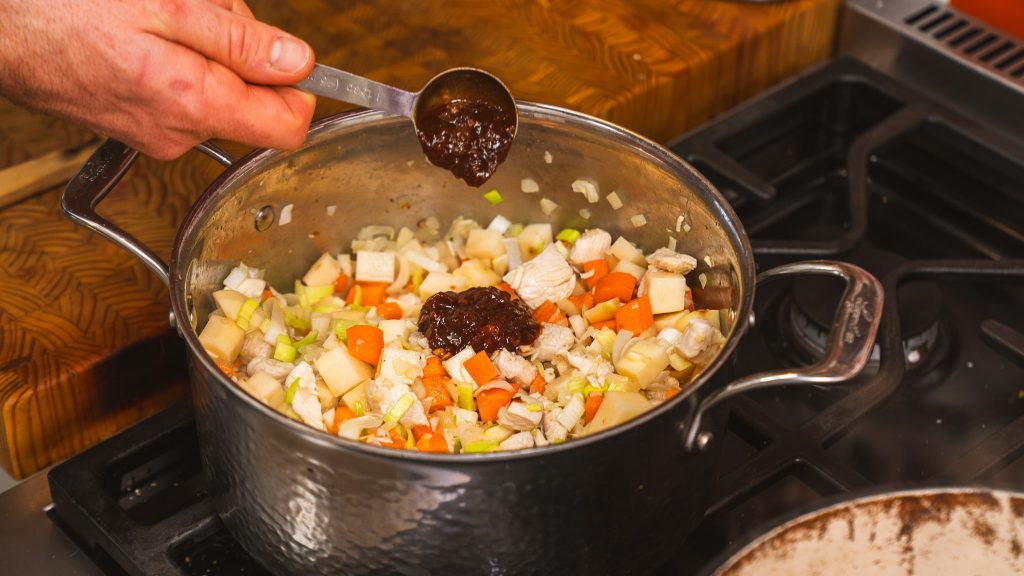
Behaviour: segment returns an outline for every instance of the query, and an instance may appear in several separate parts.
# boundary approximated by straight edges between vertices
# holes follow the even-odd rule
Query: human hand
[[[243,0],[44,0],[0,0],[0,93],[21,105],[63,118],[118,139],[148,155],[164,160],[178,157],[198,142],[216,137],[262,147],[295,148],[304,141],[315,103],[314,96],[287,86],[307,77],[315,60],[309,45],[255,19]]]

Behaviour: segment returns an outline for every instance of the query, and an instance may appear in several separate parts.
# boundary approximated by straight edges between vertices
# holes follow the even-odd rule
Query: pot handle
[[[167,264],[149,248],[132,235],[99,215],[96,211],[97,206],[120,181],[136,160],[140,152],[114,139],[107,139],[91,156],[66,186],[61,199],[61,206],[64,213],[70,220],[94,231],[117,244],[138,258],[169,287],[169,270]],[[203,142],[194,147],[229,168],[234,161],[230,155],[212,142]]]
[[[700,402],[685,432],[685,448],[690,451],[704,449],[712,439],[711,432],[700,432],[702,416],[709,408],[734,395],[757,389],[789,384],[829,384],[843,382],[859,374],[867,364],[874,344],[882,313],[885,292],[880,282],[864,269],[849,263],[834,261],[804,261],[777,267],[758,274],[757,282],[787,276],[808,274],[840,276],[848,284],[837,309],[824,358],[812,366],[797,369],[763,372],[741,378],[711,393]]]

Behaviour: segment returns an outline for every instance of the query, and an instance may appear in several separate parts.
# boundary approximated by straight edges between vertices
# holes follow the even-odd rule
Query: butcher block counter
[[[418,2],[413,0],[289,1],[250,1],[255,15],[309,41],[319,61],[414,91],[436,73],[452,66],[480,66],[503,79],[517,98],[568,107],[615,122],[660,142],[667,140],[831,55],[841,0],[802,0],[765,4],[707,0],[555,0]],[[60,184],[0,210],[0,465],[15,477],[23,477],[79,451],[188,394],[184,349],[168,323],[168,293],[160,281],[133,257],[96,235],[67,221],[59,211]],[[141,161],[101,207],[104,214],[167,258],[178,226],[191,204],[220,169],[210,160],[194,152],[174,162]],[[58,150],[89,143],[96,135],[0,101],[0,168],[15,166]],[[317,117],[345,109],[342,104],[320,101]]]

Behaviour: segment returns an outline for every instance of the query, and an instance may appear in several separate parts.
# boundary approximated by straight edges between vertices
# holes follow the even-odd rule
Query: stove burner
[[[837,279],[819,276],[808,276],[796,279],[793,283],[791,299],[783,307],[783,330],[792,342],[794,350],[799,354],[799,362],[812,363],[823,357],[836,309],[845,285]],[[941,334],[939,318],[942,308],[942,294],[935,282],[906,282],[897,289],[901,332],[907,370],[914,370],[925,365],[934,365],[933,353],[937,350]],[[893,253],[865,246],[858,249],[850,255],[850,260],[880,278],[904,262],[903,258]],[[871,371],[877,368],[880,357],[880,348],[876,342],[867,368]]]

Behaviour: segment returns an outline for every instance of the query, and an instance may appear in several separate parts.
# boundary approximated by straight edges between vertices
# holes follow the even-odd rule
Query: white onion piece
[[[387,292],[392,293],[402,291],[409,281],[410,271],[410,266],[408,261],[405,257],[396,254],[399,266],[395,281],[388,287]]]
[[[617,364],[620,360],[628,344],[633,337],[633,333],[628,330],[620,330],[616,335],[612,349],[612,355],[613,363]]]
[[[364,429],[379,427],[383,422],[382,417],[377,415],[363,415],[365,416],[350,419],[342,422],[339,428],[338,436],[354,440],[358,440],[359,436]]]
[[[491,221],[486,230],[498,232],[500,234],[504,234],[508,230],[511,225],[511,221],[499,214]]]
[[[519,267],[523,262],[521,250],[520,251],[518,240],[515,238],[503,238],[503,244],[505,245],[506,253],[508,260],[508,270],[511,271]]]
[[[490,389],[500,388],[506,390],[511,393],[514,392],[514,388],[511,384],[504,380],[494,380],[478,387],[474,392],[474,396],[479,396],[483,392]]]
[[[419,253],[411,251],[404,255],[408,261],[423,269],[428,272],[447,272],[447,267],[443,264],[424,255]]]
[[[578,315],[573,315],[568,317],[568,320],[577,338],[578,339],[582,340],[587,328],[586,324],[582,316]]]

